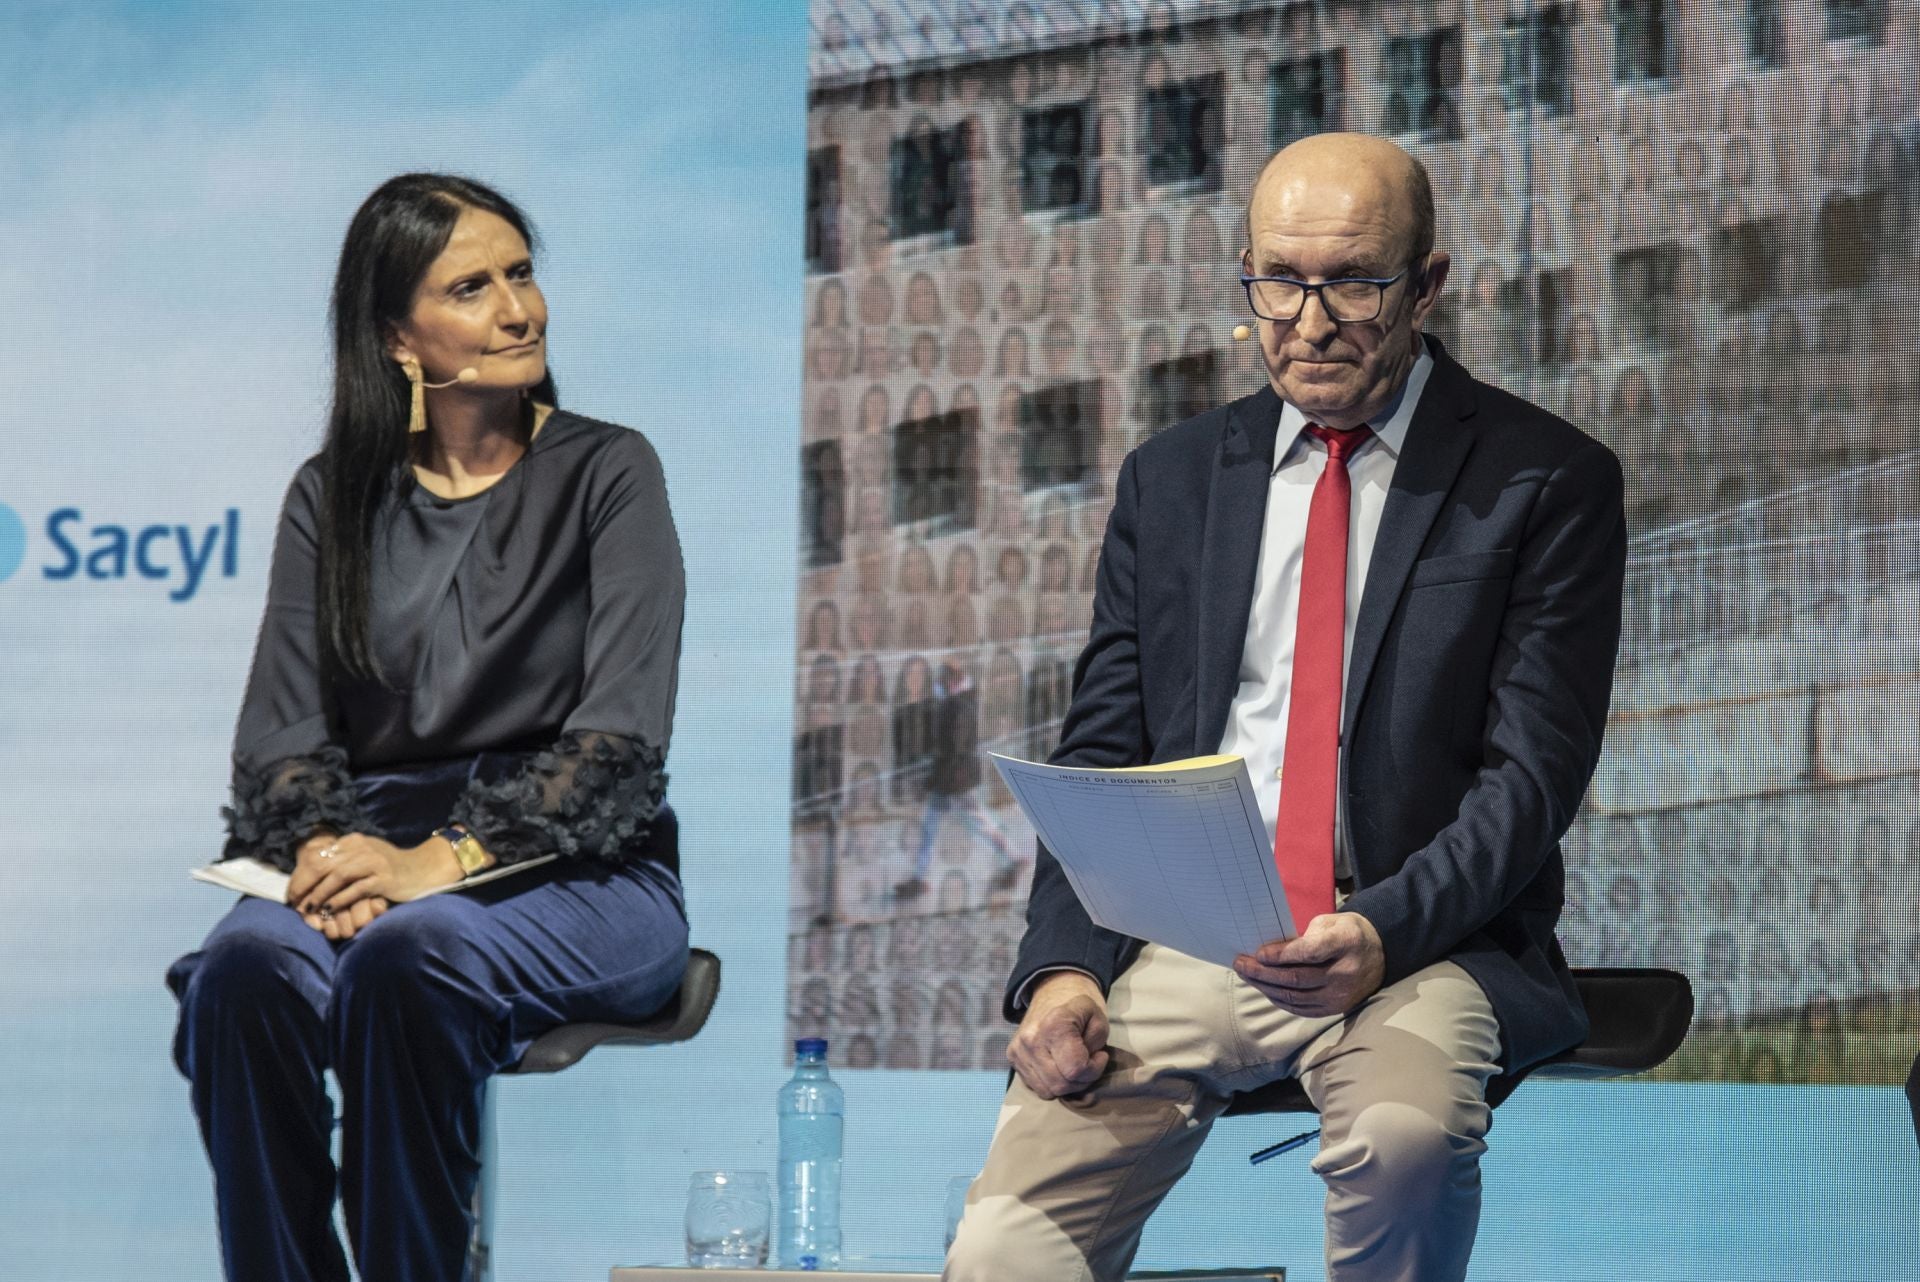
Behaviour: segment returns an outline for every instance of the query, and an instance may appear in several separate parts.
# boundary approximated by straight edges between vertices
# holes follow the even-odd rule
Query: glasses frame
[[[1392,278],[1345,277],[1314,283],[1292,277],[1251,275],[1243,270],[1239,278],[1250,309],[1257,318],[1278,323],[1290,323],[1297,320],[1304,311],[1308,295],[1316,293],[1327,316],[1338,324],[1367,324],[1377,320],[1384,311],[1386,289],[1409,275],[1415,268],[1411,263]],[[1337,316],[1328,305],[1324,290],[1331,286],[1351,283],[1367,283],[1378,287],[1376,309],[1369,317],[1357,318]],[[1299,309],[1289,316],[1269,316],[1261,312],[1254,300],[1252,289],[1255,283],[1278,282],[1299,286],[1302,290]]]

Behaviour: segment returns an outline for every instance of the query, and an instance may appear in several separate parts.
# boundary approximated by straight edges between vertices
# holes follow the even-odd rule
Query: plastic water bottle
[[[777,1092],[780,1202],[778,1224],[779,1253],[784,1267],[803,1271],[836,1269],[841,1258],[840,1199],[845,1092],[829,1076],[826,1060],[828,1045],[825,1039],[805,1038],[795,1041],[795,1073]]]

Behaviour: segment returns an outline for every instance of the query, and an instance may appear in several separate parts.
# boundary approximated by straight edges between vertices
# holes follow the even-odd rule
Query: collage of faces
[[[1045,758],[1056,740],[1090,611],[1112,482],[1127,451],[1166,426],[1262,386],[1258,351],[1229,335],[1248,316],[1238,282],[1244,194],[1274,147],[1319,128],[1393,132],[1431,171],[1452,278],[1428,329],[1480,377],[1561,413],[1621,454],[1633,542],[1615,720],[1593,796],[1568,843],[1567,951],[1580,964],[1672,964],[1697,976],[1703,1015],[1766,1047],[1793,1080],[1795,1021],[1817,1006],[1856,1036],[1920,983],[1912,893],[1875,871],[1865,819],[1901,854],[1920,814],[1920,760],[1864,774],[1876,708],[1920,720],[1920,685],[1884,682],[1911,655],[1920,536],[1906,524],[1919,490],[1920,258],[1903,251],[1920,211],[1920,56],[1884,32],[1830,39],[1815,6],[1785,24],[1795,73],[1766,68],[1735,14],[1673,22],[1659,64],[1618,15],[1649,7],[1564,3],[1528,85],[1505,6],[1453,0],[1435,5],[1247,4],[1224,16],[1115,25],[1051,43],[994,31],[948,42],[974,52],[914,63],[873,37],[867,6],[825,6],[810,100],[789,1004],[792,1032],[844,1038],[864,1063],[903,1068],[1000,1067],[1000,996],[1019,937],[1033,838],[984,754]],[[1830,941],[1822,982],[1776,983],[1775,962],[1811,974],[1794,920],[1827,883],[1875,937]],[[1757,753],[1796,744],[1793,768],[1685,772],[1731,717]],[[1754,913],[1763,849],[1783,894],[1777,950]],[[1750,1050],[1684,1066],[1693,1075],[1770,1074]],[[1851,639],[1837,664],[1829,642],[1836,618]]]

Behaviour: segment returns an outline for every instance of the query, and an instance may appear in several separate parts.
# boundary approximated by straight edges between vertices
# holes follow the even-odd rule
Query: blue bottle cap
[[[800,1038],[794,1043],[796,1055],[804,1056],[809,1055],[825,1056],[828,1050],[828,1040],[821,1038]]]

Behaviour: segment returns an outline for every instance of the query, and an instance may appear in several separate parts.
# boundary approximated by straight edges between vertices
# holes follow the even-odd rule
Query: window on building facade
[[[1502,59],[1501,81],[1505,105],[1510,110],[1520,110],[1530,105],[1549,114],[1567,114],[1572,108],[1572,79],[1570,73],[1570,39],[1571,17],[1567,5],[1551,4],[1530,11],[1528,15],[1507,18],[1501,41]]]
[[[1779,0],[1746,0],[1743,25],[1746,55],[1757,69],[1772,69],[1782,65],[1784,53]]]
[[[1830,289],[1857,289],[1872,283],[1876,270],[1876,259],[1883,243],[1887,193],[1880,190],[1852,195],[1835,195],[1824,201],[1818,216],[1815,238],[1823,283]]]
[[[796,816],[818,817],[838,810],[844,770],[844,728],[838,724],[805,729],[796,735],[794,746],[794,798]]]
[[[1497,288],[1493,310],[1493,328],[1495,340],[1495,358],[1501,365],[1510,366],[1520,363],[1529,336],[1528,327],[1529,300],[1525,276],[1501,279]]]
[[[876,67],[868,71],[860,86],[860,108],[865,111],[890,110],[897,106],[899,101],[898,84],[889,70],[884,67]]]
[[[1459,26],[1450,26],[1408,36],[1388,37],[1382,44],[1381,79],[1386,91],[1381,130],[1394,135],[1416,134],[1424,141],[1446,141],[1464,136],[1459,99],[1462,77],[1462,40]]]
[[[1664,82],[1668,75],[1668,14],[1665,0],[1611,0],[1614,43],[1614,78],[1617,83],[1626,84]]]
[[[1671,303],[1678,277],[1681,254],[1680,246],[1671,243],[1662,243],[1620,252],[1613,256],[1610,273],[1613,307],[1624,337],[1633,342],[1657,346],[1667,344],[1672,328]]]
[[[814,273],[835,273],[841,270],[841,207],[839,150],[836,146],[809,151],[806,172],[806,194],[805,252],[807,271]]]
[[[802,522],[803,550],[808,567],[819,567],[841,563],[846,519],[845,502],[845,473],[838,442],[827,441],[805,446],[802,452]]]
[[[1028,678],[1025,693],[1026,754],[1032,760],[1044,762],[1058,744],[1061,726],[1071,698],[1071,662],[1065,657],[1048,654],[1038,658]]]
[[[1551,368],[1562,364],[1567,358],[1567,333],[1572,285],[1572,275],[1569,269],[1536,273],[1533,304],[1534,328],[1532,355],[1536,365]]]
[[[943,234],[962,244],[972,241],[972,182],[968,126],[962,124],[940,131],[924,125],[893,141],[891,155],[892,235],[894,239]]]
[[[1273,64],[1269,74],[1269,150],[1277,150],[1297,140],[1320,132],[1337,131],[1344,127],[1346,99],[1345,84],[1345,51],[1336,49],[1319,52],[1297,60]]]
[[[1222,142],[1222,78],[1216,74],[1148,90],[1144,98],[1141,138],[1146,158],[1148,184],[1155,186],[1177,185],[1192,190],[1216,190],[1220,185]]]
[[[1888,16],[1886,0],[1825,0],[1826,35],[1829,40],[1849,40],[1878,44],[1884,41]]]
[[[1521,275],[1500,281],[1494,307],[1494,326],[1499,360],[1510,365],[1530,364],[1551,369],[1566,360],[1567,299],[1571,284],[1570,272],[1564,270],[1535,272],[1529,289],[1528,277]]]
[[[1144,388],[1142,425],[1151,433],[1204,412],[1218,403],[1216,353],[1208,351],[1188,355],[1148,366],[1142,373]]]
[[[1022,185],[1023,209],[1028,212],[1051,211],[1075,211],[1083,208],[1090,194],[1087,166],[1087,114],[1085,104],[1072,104],[1025,112],[1022,122]]]
[[[1776,263],[1779,247],[1776,230],[1770,220],[1753,220],[1717,229],[1714,240],[1714,259],[1720,297],[1728,310],[1747,310],[1768,302],[1775,294]]]
[[[1493,308],[1498,360],[1514,366],[1529,365],[1552,368],[1566,359],[1567,296],[1572,283],[1568,271],[1535,272],[1530,283],[1524,274],[1501,281]]]
[[[897,425],[893,431],[892,521],[896,525],[925,525],[929,534],[973,528],[975,522],[977,479],[977,416],[973,410],[958,410]]]
[[[1100,382],[1094,380],[1045,387],[1023,398],[1020,407],[1021,439],[1021,477],[1024,490],[1081,484],[1094,455],[1100,420]]]

